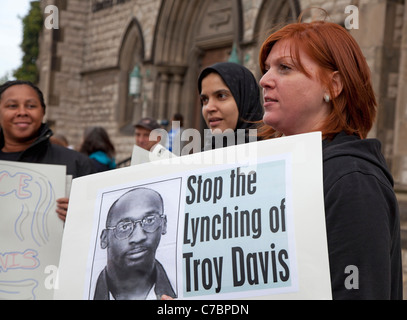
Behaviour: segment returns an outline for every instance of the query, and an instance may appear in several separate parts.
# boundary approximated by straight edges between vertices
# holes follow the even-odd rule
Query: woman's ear
[[[336,98],[342,93],[343,89],[343,85],[342,78],[339,72],[337,71],[336,71],[332,74],[331,78],[332,86],[334,97],[331,98],[334,99]]]

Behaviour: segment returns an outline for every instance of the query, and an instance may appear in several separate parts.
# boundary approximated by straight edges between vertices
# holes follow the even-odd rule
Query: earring
[[[327,103],[329,103],[331,99],[329,95],[327,93],[324,97],[324,101]]]

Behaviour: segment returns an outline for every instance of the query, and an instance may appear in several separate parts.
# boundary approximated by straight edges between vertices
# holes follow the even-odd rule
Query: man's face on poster
[[[146,190],[138,190],[127,194],[117,202],[112,210],[107,222],[107,229],[103,231],[101,238],[101,245],[103,249],[107,249],[108,259],[108,266],[113,264],[115,269],[125,271],[131,268],[134,270],[140,270],[145,269],[150,270],[155,260],[155,255],[161,239],[161,236],[166,233],[166,218],[163,214],[163,206],[161,198],[154,192]]]

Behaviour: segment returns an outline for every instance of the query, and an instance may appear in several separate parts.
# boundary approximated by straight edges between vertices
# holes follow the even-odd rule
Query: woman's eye
[[[291,70],[291,67],[288,66],[284,64],[280,64],[280,71],[286,72]]]
[[[201,97],[201,103],[202,105],[206,105],[208,102],[208,98],[206,97]]]

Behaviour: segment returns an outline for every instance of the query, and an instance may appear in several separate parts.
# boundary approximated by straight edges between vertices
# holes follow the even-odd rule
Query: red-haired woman
[[[359,46],[343,27],[329,22],[318,21],[310,23],[293,23],[275,32],[264,42],[260,54],[260,64],[264,75],[260,82],[264,97],[264,126],[259,133],[262,138],[278,137],[320,131],[323,135],[324,188],[328,242],[333,295],[334,299],[402,299],[402,278],[399,211],[393,187],[393,179],[386,165],[379,141],[366,138],[375,121],[377,104],[372,86],[369,68]],[[359,269],[359,282],[352,288],[346,285],[347,271],[351,265]]]

